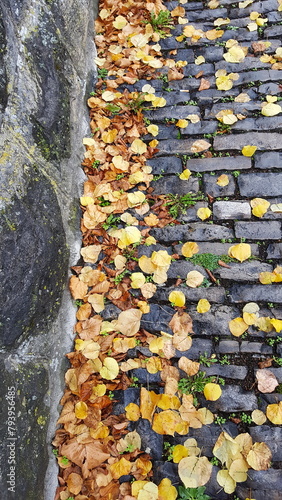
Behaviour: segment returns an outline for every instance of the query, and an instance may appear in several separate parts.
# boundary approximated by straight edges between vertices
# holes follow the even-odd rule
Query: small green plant
[[[195,265],[198,265],[203,267],[208,270],[212,271],[218,268],[219,267],[218,260],[221,258],[217,255],[216,255],[209,253],[205,253],[201,254],[197,254],[190,258],[186,259],[191,262]]]
[[[252,421],[252,417],[243,412],[240,417],[242,422],[246,424],[250,424],[254,421]]]
[[[150,21],[146,21],[146,24],[151,24],[155,32],[159,33],[160,37],[163,38],[165,37],[169,34],[161,28],[171,29],[175,28],[174,27],[170,11],[166,10],[165,11],[161,10],[156,16],[156,14],[152,12]]]
[[[190,192],[182,196],[172,194],[168,194],[168,200],[165,205],[169,207],[169,211],[170,215],[176,219],[181,213],[186,213],[187,209],[191,206],[195,205],[197,201],[201,200],[204,198],[204,194],[195,194]]]
[[[132,376],[131,378],[131,382],[130,387],[134,387],[136,388],[138,387],[138,383],[139,381],[138,377]]]
[[[232,175],[236,178],[240,175],[240,171],[236,170],[232,172]]]
[[[171,444],[167,441],[164,441],[163,446],[164,453],[163,454],[166,458],[167,461],[171,461],[173,458],[173,451],[175,447],[175,446]]]
[[[58,449],[53,449],[52,452],[56,458],[57,457],[58,457],[59,454]]]
[[[210,461],[212,465],[219,466],[220,461],[219,460],[218,458],[214,457],[212,457],[212,459]]]
[[[266,304],[268,305],[267,306],[270,308],[274,308],[274,303],[270,302]]]
[[[271,346],[273,346],[277,343],[281,342],[282,341],[282,337],[278,336],[277,337],[273,337],[266,339],[267,344]]]
[[[214,421],[214,423],[218,425],[222,425],[226,423],[226,418],[219,416],[217,416]]]
[[[118,226],[116,225],[120,223],[120,217],[116,216],[112,214],[110,214],[107,218],[105,222],[102,225],[103,229],[107,230],[108,229],[111,227],[111,228],[115,228]]]
[[[208,356],[207,352],[206,352],[202,355],[200,355],[199,360],[200,363],[205,366],[210,367],[212,364],[217,362],[218,361],[215,355]]]
[[[65,456],[63,456],[61,460],[61,463],[64,465],[68,465],[69,463],[69,459]]]
[[[231,126],[220,122],[219,124],[218,122],[217,134],[226,134],[231,132]]]
[[[122,282],[123,278],[128,274],[130,274],[130,271],[127,269],[125,269],[122,273],[118,274],[114,279],[115,280],[113,280],[116,285]]]
[[[83,305],[83,300],[78,299],[74,301],[74,303],[77,307],[81,307],[79,306]]]
[[[274,355],[273,359],[278,366],[282,367],[282,358],[276,357]]]
[[[212,286],[211,280],[210,282],[207,278],[204,278],[203,281],[199,287],[202,288],[210,288],[208,287]]]
[[[224,355],[219,359],[219,363],[222,365],[230,365],[230,363],[229,356],[225,354],[226,355]]]
[[[135,98],[130,100],[127,105],[133,113],[137,113],[143,110],[149,109],[146,107],[144,107],[145,99],[145,95],[147,94],[140,92],[142,93],[138,93],[138,94]]]
[[[92,168],[96,168],[95,169],[99,167],[100,165],[100,161],[99,160],[95,160],[92,165]]]
[[[110,206],[111,204],[112,203],[108,200],[107,200],[102,196],[101,196],[97,198],[99,202],[99,205],[103,207],[106,206]]]
[[[178,489],[178,500],[211,500],[211,497],[205,494],[205,490],[206,490],[205,486],[203,486],[196,488],[186,488],[183,486],[179,486]]]
[[[125,177],[125,174],[117,174],[116,179],[116,180],[120,180]]]
[[[205,385],[208,383],[214,382],[218,377],[212,376],[206,377],[206,373],[200,370],[197,374],[188,378],[183,378],[179,380],[178,385],[178,390],[184,394],[191,394],[201,392],[203,392]],[[218,381],[219,384],[224,385],[225,382],[223,378],[219,378]]]
[[[99,68],[97,72],[98,74],[98,78],[104,79],[106,78],[108,74],[108,70],[104,68]]]
[[[110,400],[113,400],[114,399],[114,395],[113,391],[109,391],[108,396]]]
[[[74,497],[68,497],[67,500],[74,500]]]
[[[115,104],[109,103],[106,105],[106,109],[113,115],[116,115],[120,113],[121,109],[121,107]]]

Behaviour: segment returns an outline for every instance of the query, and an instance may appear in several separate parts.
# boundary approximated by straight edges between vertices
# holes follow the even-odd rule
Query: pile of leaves
[[[178,492],[167,477],[157,485],[152,482],[153,466],[149,450],[142,450],[141,435],[127,428],[142,418],[148,420],[156,433],[164,435],[187,435],[189,428],[199,428],[213,422],[215,416],[204,406],[200,407],[193,394],[181,391],[180,376],[190,380],[199,373],[200,364],[188,358],[187,353],[192,344],[193,327],[191,318],[185,310],[185,293],[176,287],[166,298],[176,310],[166,331],[154,335],[141,327],[142,316],[150,311],[150,301],[160,285],[166,283],[168,270],[175,255],[171,256],[164,250],[155,250],[138,257],[138,245],[150,246],[158,243],[150,233],[150,228],[163,227],[175,220],[170,211],[169,198],[154,195],[150,184],[153,178],[150,160],[158,150],[158,125],[145,123],[142,110],[166,106],[166,99],[157,95],[151,84],[159,69],[167,71],[168,81],[182,79],[185,61],[175,61],[162,56],[159,40],[170,35],[175,23],[186,24],[178,40],[218,39],[224,34],[224,29],[215,29],[205,33],[186,23],[184,0],[170,14],[161,0],[153,2],[129,0],[119,5],[112,0],[100,1],[99,17],[96,23],[99,77],[95,93],[88,99],[92,137],[83,139],[86,150],[82,165],[87,176],[81,200],[83,246],[81,250],[82,265],[73,266],[69,289],[78,306],[74,351],[66,355],[71,365],[65,375],[66,389],[61,402],[63,408],[58,422],[60,426],[53,441],[60,469],[56,500],[176,500]],[[222,469],[218,474],[218,481],[227,493],[234,492],[237,482],[245,481],[248,469],[265,470],[270,466],[271,452],[264,443],[252,443],[250,435],[240,435],[234,439],[223,432],[214,446],[214,455],[221,461]],[[195,439],[187,439],[184,444],[175,447],[172,460],[178,464],[180,478],[187,488],[203,487],[211,477],[212,463],[202,455]],[[141,387],[139,404],[131,402],[119,416],[112,411],[117,393],[132,386],[131,369],[144,368],[151,374],[160,373],[163,388],[161,394]],[[240,62],[246,57],[247,49],[232,41],[226,43],[225,61]],[[233,335],[238,336],[242,330],[242,322],[248,326],[258,321],[257,311],[249,309],[242,318],[236,318],[230,327]],[[221,395],[221,389],[215,376],[202,385],[205,400],[216,401]],[[251,256],[249,246],[241,243],[230,248],[229,256],[242,262]],[[221,73],[217,75],[217,88],[230,89],[238,76]],[[195,288],[201,285],[206,276],[195,270],[187,274],[186,286]],[[267,415],[272,423],[281,423],[281,404],[268,406]],[[124,84],[132,84],[145,77],[150,83],[143,85],[141,93],[118,89]],[[183,256],[190,258],[199,251],[195,242],[186,242],[182,249]],[[129,357],[127,352],[138,346],[147,347],[152,356]],[[207,151],[211,144],[199,138],[191,147],[191,153]],[[105,320],[102,313],[111,303],[120,311],[115,318]],[[189,115],[186,120],[179,120],[178,127],[185,127],[200,120],[196,115]],[[197,310],[202,315],[210,310],[209,301],[200,299]],[[211,216],[211,211],[208,207],[200,209],[198,216],[202,221]],[[231,120],[227,111],[217,118],[225,123]],[[186,168],[179,178],[187,180],[191,174]],[[177,364],[173,361],[177,350],[183,353]],[[268,279],[273,282],[279,274],[277,270]],[[264,113],[270,112],[268,103],[263,105]],[[224,177],[218,185],[227,185]],[[149,133],[152,140],[143,140]]]

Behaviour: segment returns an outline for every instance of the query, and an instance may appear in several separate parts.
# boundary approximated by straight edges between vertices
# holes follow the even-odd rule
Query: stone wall
[[[80,245],[78,199],[80,189],[79,166],[83,154],[82,137],[88,133],[88,114],[85,102],[87,93],[92,90],[95,73],[94,62],[93,21],[99,0],[0,0],[0,158],[1,282],[0,357],[3,377],[0,390],[1,496],[3,500],[14,498],[34,500],[53,499],[56,482],[56,466],[50,455],[49,443],[54,432],[60,396],[63,388],[64,354],[70,349],[75,312],[66,289],[69,264],[76,264]],[[8,410],[11,417],[16,417],[16,435],[14,431],[13,418],[7,424]],[[15,489],[13,483],[14,465],[16,473]],[[11,400],[6,399],[8,392]],[[14,447],[16,452],[14,464]]]

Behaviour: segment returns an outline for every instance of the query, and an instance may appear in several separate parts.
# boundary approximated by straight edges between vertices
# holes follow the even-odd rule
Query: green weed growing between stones
[[[203,194],[194,194],[190,192],[186,194],[182,196],[172,194],[168,194],[168,200],[165,205],[169,207],[169,212],[172,217],[176,218],[181,214],[186,213],[187,209],[190,207],[195,205],[197,201],[205,199]]]
[[[196,488],[186,488],[183,486],[179,486],[178,489],[178,500],[209,500],[212,498],[204,493],[206,489],[205,486],[203,486]]]
[[[167,37],[170,34],[162,30],[161,28],[171,29],[175,28],[174,27],[172,20],[170,11],[166,10],[165,11],[161,11],[156,15],[155,13],[151,13],[151,16],[150,21],[146,21],[146,24],[151,24],[155,32],[156,32],[163,38]]]

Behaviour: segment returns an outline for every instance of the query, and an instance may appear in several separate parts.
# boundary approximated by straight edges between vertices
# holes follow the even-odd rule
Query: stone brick
[[[271,346],[258,342],[254,342],[242,341],[240,348],[240,352],[243,353],[257,353],[266,355],[267,354],[272,354],[272,350]]]
[[[260,169],[277,168],[282,168],[282,154],[281,152],[277,152],[271,151],[272,152],[259,153],[255,155],[255,167]]]
[[[161,120],[167,118],[176,118],[174,119],[186,118],[190,114],[199,114],[200,109],[196,106],[185,106],[180,105],[176,106],[166,106],[162,108],[154,109],[144,112],[144,116],[152,120]]]
[[[242,174],[238,177],[238,181],[239,189],[241,196],[251,197],[255,197],[259,196],[264,197],[273,197],[281,195],[282,191],[282,173],[273,173],[250,173]]]
[[[179,49],[175,57],[175,60],[178,61],[180,60],[189,62],[190,63],[194,63],[195,57],[194,58],[194,53],[192,49]]]
[[[260,285],[262,284],[254,285],[241,285],[233,284],[230,289],[230,294],[231,302],[235,303],[246,302],[265,302],[282,303],[282,287],[280,284],[274,285]]]
[[[182,286],[174,287],[158,288],[153,298],[157,301],[164,301],[168,302],[168,298],[171,291],[182,291],[186,298],[188,302],[197,302],[201,299],[207,299],[211,303],[224,303],[225,299],[225,290],[223,287],[209,288],[192,288]]]
[[[177,220],[178,220],[185,223],[192,222],[199,222],[199,218],[197,214],[197,210],[202,207],[207,207],[209,203],[205,202],[198,202],[193,206],[189,207],[186,212],[180,214],[177,218]]]
[[[218,438],[220,434],[223,430],[225,431],[234,438],[237,436],[238,432],[237,428],[235,424],[231,422],[227,422],[221,426],[214,424],[205,425],[198,429],[189,428],[189,437],[196,439],[198,445],[202,451],[202,456],[212,457],[214,453],[212,452],[214,445]],[[187,436],[175,436],[174,440],[175,444],[183,444],[187,438]]]
[[[142,315],[141,322],[141,327],[150,332],[155,333],[162,331],[168,332],[173,334],[168,325],[174,313],[175,312],[173,308],[165,305],[161,306],[157,304],[150,304],[150,312]]]
[[[258,261],[248,261],[250,262],[236,263],[229,263],[230,269],[222,267],[215,270],[214,275],[220,279],[230,280],[234,281],[243,282],[258,282],[259,272],[272,272],[272,267],[270,264],[262,263]]]
[[[172,156],[168,157],[161,157],[149,159],[147,163],[148,165],[152,166],[152,172],[154,175],[158,175],[163,173],[166,174],[172,174],[181,173],[183,169],[182,168],[182,163],[180,158]]]
[[[191,64],[186,66],[183,71],[184,75],[189,77],[189,79],[193,76],[197,76],[200,71],[203,71],[204,76],[210,81],[211,86],[215,87],[215,79],[214,75],[215,71],[214,69],[214,65],[210,63],[205,63],[207,64],[201,64],[200,66],[195,64]],[[193,89],[197,89],[200,85],[200,78],[196,78],[196,81],[192,81]],[[177,88],[177,82],[174,82],[174,87]],[[197,86],[196,82],[197,80],[198,84]]]
[[[229,249],[231,245],[231,243],[225,243],[203,242],[198,242],[199,250],[198,254],[205,253],[211,253],[217,255],[227,255]],[[254,256],[258,256],[259,254],[259,246],[255,244],[251,244],[252,255]],[[181,255],[182,244],[181,244],[173,246],[174,252],[178,253]]]
[[[218,171],[219,170],[237,170],[250,169],[252,165],[251,163],[251,159],[243,156],[232,156],[228,157],[201,158],[193,159],[187,161],[187,168],[194,172]],[[282,160],[282,154],[281,156],[281,162]]]
[[[255,442],[264,442],[268,445],[271,450],[272,454],[272,461],[282,461],[282,428],[276,427],[271,427],[267,425],[263,425],[250,428],[250,433],[252,437]]]
[[[172,140],[159,141],[158,147],[159,151],[157,154],[157,156],[175,154],[187,154],[192,153],[191,148],[196,139],[194,138],[192,139]]]
[[[196,335],[204,336],[221,337],[223,336],[230,337],[231,335],[228,325],[229,321],[234,318],[239,316],[240,312],[237,308],[224,305],[217,306],[212,306],[210,310],[206,314],[197,313],[196,306],[192,305],[189,308],[189,313],[192,318],[193,322],[193,330]]]
[[[176,350],[175,358],[179,358],[185,356],[193,360],[198,360],[200,355],[207,352],[206,356],[211,356],[211,355],[213,351],[213,345],[211,340],[203,338],[197,338],[193,337],[193,340],[191,348],[187,351],[180,351]]]
[[[282,128],[282,116],[276,116],[269,120],[269,117],[252,118],[248,118],[244,120],[240,120],[232,126],[232,130],[247,131],[251,130],[253,131],[272,130],[276,130]]]
[[[282,259],[282,243],[270,243],[272,244],[268,245],[266,252],[267,252],[266,255],[267,259]]]
[[[235,222],[235,234],[237,238],[244,238],[254,240],[276,240],[281,239],[282,235],[281,228],[281,223],[277,221],[262,221],[258,222]]]
[[[187,275],[187,273],[193,270],[196,270],[200,272],[206,277],[208,276],[206,272],[203,267],[196,265],[191,262],[183,260],[179,260],[179,261],[172,262],[169,269],[167,273],[168,274],[168,278],[175,278],[175,279],[179,277],[183,279],[186,279]],[[271,268],[272,270],[272,266],[270,266]]]
[[[206,9],[202,10],[193,12],[189,12],[189,23],[194,22],[192,23],[197,22],[201,20],[204,21],[217,19],[219,17],[226,17],[227,15],[227,10],[223,8],[212,9],[204,10]]]
[[[231,354],[238,353],[239,351],[239,343],[238,341],[228,340],[223,340],[225,341],[220,341],[218,347],[216,348],[216,352],[220,354]]]
[[[189,121],[189,125],[184,129],[181,129],[181,136],[185,137],[187,135],[196,135],[213,134],[217,129],[217,123],[210,121],[205,121],[200,121],[199,122],[194,124],[190,122]]]
[[[205,371],[207,376],[216,375],[220,377],[233,379],[244,380],[247,374],[247,368],[244,366],[231,365],[227,366],[223,366],[216,364],[212,364],[212,366],[210,367],[206,367],[201,365],[201,371]]]
[[[215,137],[214,142],[214,150],[241,150],[247,144],[255,144],[259,150],[269,149],[276,150],[281,148],[281,134],[277,133],[261,133],[247,132],[247,133],[238,135],[230,134],[231,135],[219,136]]]
[[[154,194],[168,194],[170,193],[175,195],[177,194],[182,196],[190,192],[195,193],[199,191],[199,181],[197,178],[191,177],[187,180],[182,180],[178,177],[174,175],[172,176],[168,175],[163,177],[160,179],[151,183],[151,186],[154,190]]]
[[[250,392],[244,391],[239,386],[235,385],[228,386],[222,386],[222,395],[218,400],[213,402],[209,402],[208,408],[213,412],[220,411],[225,412],[229,412],[252,411],[257,408],[257,399],[254,393]]]
[[[211,109],[205,109],[205,119],[215,118],[215,115],[220,111],[227,109],[232,109],[235,114],[239,114],[240,113],[246,116],[253,114],[254,111],[261,111],[261,101],[254,101],[256,100],[245,103],[235,103],[237,102],[220,103],[214,104]],[[227,135],[218,137],[214,139],[225,139],[225,140],[229,139],[231,144],[232,140],[234,140],[231,135]],[[228,149],[232,150],[233,149],[238,149],[228,146],[227,150]],[[256,134],[252,134],[252,141],[253,141]],[[249,144],[246,141],[244,145]],[[272,149],[271,147],[268,149]],[[253,144],[253,142],[250,143]]]
[[[178,241],[211,241],[225,239],[234,238],[234,234],[232,229],[222,226],[214,224],[202,223],[191,223],[182,225],[172,226],[161,228],[156,228],[151,230],[151,235],[155,237],[159,241],[164,243]]]
[[[259,86],[258,91],[259,93],[264,94],[276,95],[281,91],[280,89],[280,85],[277,83],[269,82],[271,83],[266,83]]]
[[[249,203],[243,202],[219,201],[218,201],[213,204],[213,215],[214,219],[251,219],[251,208]]]
[[[279,37],[281,40],[282,32],[282,26],[280,25],[274,25],[270,27],[265,29],[264,32],[264,36],[267,37]]]
[[[148,245],[150,246],[142,245],[138,246],[137,251],[138,258],[139,258],[143,255],[145,255],[149,257],[151,257],[152,253],[155,251],[163,250],[169,252],[167,253],[171,255],[173,254],[172,247],[168,247],[163,245],[157,244],[153,245]]]
[[[204,174],[204,192],[214,197],[225,196],[230,196],[234,195],[236,187],[235,184],[234,178],[233,176],[229,174],[228,176],[229,182],[226,186],[221,186],[217,184],[218,175],[214,176],[209,174]]]
[[[258,58],[250,57],[252,56],[248,56],[240,63],[230,63],[226,62],[223,60],[220,61],[215,64],[215,70],[221,69],[225,69],[228,73],[232,72],[237,73],[255,68],[264,68],[266,67],[266,63],[261,62]]]

